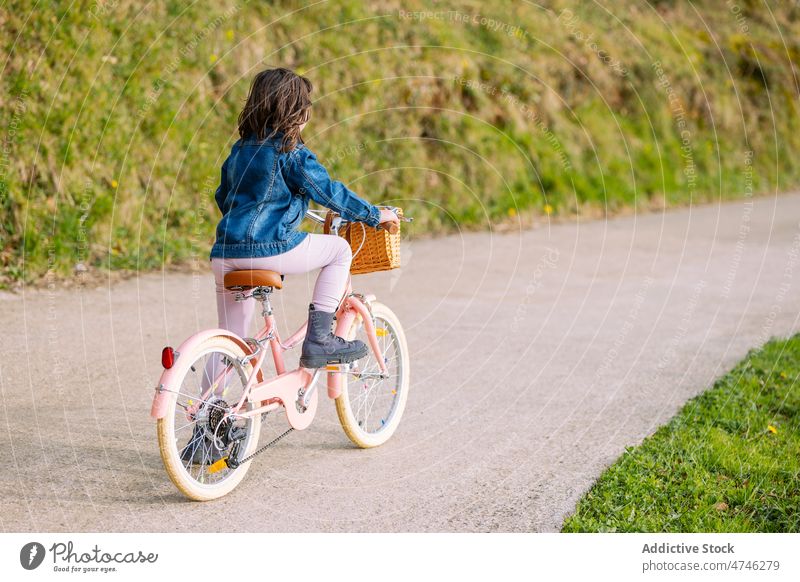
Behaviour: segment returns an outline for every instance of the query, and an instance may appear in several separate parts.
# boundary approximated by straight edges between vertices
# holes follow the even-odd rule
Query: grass
[[[314,112],[304,138],[336,175],[370,200],[403,205],[417,232],[444,233],[459,229],[489,229],[510,223],[528,224],[538,217],[606,213],[714,201],[800,185],[800,115],[795,71],[800,63],[800,9],[791,3],[737,2],[735,14],[725,2],[614,2],[611,14],[599,4],[556,1],[546,4],[466,0],[446,6],[421,0],[323,3],[215,1],[141,3],[133,0],[98,0],[62,4],[17,0],[0,16],[0,287],[37,280],[43,273],[69,278],[78,268],[98,271],[155,269],[207,256],[218,217],[212,200],[220,165],[235,138],[235,121],[253,74],[265,66],[289,66],[307,75],[315,83]],[[437,10],[424,18],[414,11]]]
[[[638,446],[628,448],[620,459],[603,473],[597,482],[578,504],[575,513],[565,520],[563,532],[800,532],[800,334],[789,339],[773,340],[757,351],[753,351],[733,370],[715,383],[712,388],[687,403],[677,416]]]

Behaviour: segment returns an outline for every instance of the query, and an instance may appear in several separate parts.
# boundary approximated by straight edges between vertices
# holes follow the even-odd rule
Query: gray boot
[[[332,333],[332,324],[335,313],[316,310],[313,304],[309,304],[309,310],[308,327],[302,349],[302,354],[300,360],[300,366],[304,368],[318,368],[330,364],[348,363],[361,358],[367,355],[368,349],[365,343],[359,340],[348,341]]]

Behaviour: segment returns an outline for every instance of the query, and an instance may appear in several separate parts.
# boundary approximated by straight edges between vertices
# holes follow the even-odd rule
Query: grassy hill
[[[313,116],[304,138],[336,175],[370,200],[397,203],[417,218],[415,233],[529,223],[537,217],[588,215],[716,200],[796,187],[800,181],[797,65],[800,53],[800,9],[779,2],[769,8],[754,0],[687,2],[624,1],[587,6],[564,2],[404,2],[273,2],[216,1],[143,3],[126,0],[62,3],[59,7],[18,0],[0,12],[0,286],[33,279],[46,272],[65,277],[77,271],[143,270],[207,257],[218,215],[212,200],[220,165],[235,137],[235,121],[253,74],[268,65],[296,67],[315,83]]]

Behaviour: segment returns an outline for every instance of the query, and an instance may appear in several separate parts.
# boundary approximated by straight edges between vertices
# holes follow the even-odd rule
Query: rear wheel
[[[380,369],[371,346],[367,356],[351,365],[351,373],[343,374],[341,395],[335,399],[336,410],[343,429],[352,442],[362,448],[374,447],[385,443],[397,429],[403,413],[408,395],[410,366],[407,342],[399,319],[388,307],[378,302],[373,302],[371,309],[379,346],[387,367],[388,377],[380,378]],[[357,316],[346,339],[360,339],[370,346],[361,318]]]
[[[257,448],[260,426],[260,418],[231,417],[224,414],[239,402],[252,369],[249,360],[243,365],[240,360],[245,354],[240,344],[227,336],[215,336],[206,340],[192,353],[181,353],[175,364],[177,381],[172,386],[166,415],[157,422],[158,441],[162,459],[168,475],[177,488],[190,499],[204,501],[222,497],[234,489],[244,477],[249,467],[249,462],[231,470],[224,462],[216,463],[218,459],[234,454],[241,459],[250,454]],[[228,370],[204,401],[201,396],[205,389],[213,384],[222,370]]]

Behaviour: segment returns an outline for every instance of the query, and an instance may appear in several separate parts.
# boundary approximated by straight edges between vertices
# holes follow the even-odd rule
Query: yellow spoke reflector
[[[208,473],[215,473],[227,468],[227,457],[223,457],[208,467]]]
[[[388,334],[388,330],[385,328],[377,328],[375,329],[376,333],[376,336],[385,336]]]

